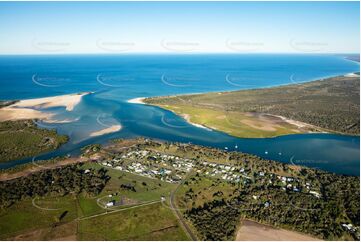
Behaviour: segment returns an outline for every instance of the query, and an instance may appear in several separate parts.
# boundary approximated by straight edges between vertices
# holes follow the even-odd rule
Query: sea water
[[[266,158],[288,163],[312,167],[342,174],[359,175],[359,136],[350,136],[330,134],[313,134],[291,135],[273,138],[254,139],[236,138],[220,132],[199,128],[188,123],[182,118],[166,110],[152,106],[128,103],[127,100],[138,97],[146,97],[195,93],[215,92],[268,87],[310,81],[359,71],[359,64],[345,59],[341,56],[329,55],[255,54],[235,55],[203,55],[78,55],[26,56],[0,56],[0,100],[11,100],[44,97],[90,91],[95,93],[84,96],[81,102],[70,113],[62,107],[49,109],[56,113],[55,120],[73,120],[67,123],[47,123],[39,121],[38,126],[46,128],[55,128],[59,133],[69,135],[70,141],[57,150],[35,157],[0,164],[1,169],[32,161],[67,154],[78,154],[82,146],[94,143],[106,143],[109,139],[118,138],[146,137],[169,141],[187,142],[230,150],[247,152]],[[123,125],[120,131],[96,137],[90,137],[91,133],[117,124]]]

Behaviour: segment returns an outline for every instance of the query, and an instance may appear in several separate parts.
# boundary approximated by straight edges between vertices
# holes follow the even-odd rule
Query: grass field
[[[2,240],[22,234],[28,234],[35,231],[46,228],[51,228],[55,226],[70,222],[77,218],[77,210],[75,197],[71,195],[63,197],[48,197],[35,200],[35,204],[45,209],[36,208],[33,204],[32,199],[27,199],[13,205],[9,208],[0,212],[0,239]],[[42,238],[47,235],[44,233],[36,233]],[[61,219],[59,219],[64,212],[67,214]],[[45,210],[50,208],[58,210]]]
[[[224,198],[227,199],[231,198],[236,187],[235,187],[228,183],[215,178],[211,178],[203,176],[202,175],[198,176],[195,175],[188,178],[186,183],[181,186],[176,195],[176,204],[178,208],[183,210],[201,206],[205,203],[210,202],[217,198],[220,199]]]
[[[86,240],[187,240],[187,236],[179,225],[177,219],[174,215],[172,210],[160,203],[160,196],[168,196],[176,185],[116,170],[109,169],[108,174],[111,178],[101,193],[93,198],[83,194],[75,195],[67,195],[63,197],[50,196],[31,199],[26,199],[0,211],[0,239],[33,240],[51,240],[55,239]],[[97,200],[102,199],[106,201],[116,199],[116,195],[109,199],[107,195],[116,193],[120,196],[128,198],[140,204],[155,201],[153,204],[131,208],[135,205],[127,205],[106,209],[98,205]],[[137,192],[120,190],[120,185],[124,183],[133,183]],[[101,169],[101,165],[94,163],[86,163],[83,168],[90,168]],[[120,211],[117,209],[125,209]]]
[[[285,122],[278,118],[265,116],[261,118],[250,113],[228,112],[224,110],[204,108],[205,107],[190,106],[179,104],[181,105],[160,105],[160,107],[170,110],[181,116],[186,116],[188,121],[213,129],[222,131],[229,134],[237,137],[254,138],[272,137],[276,136],[308,132],[308,129],[300,129],[295,125]]]
[[[314,132],[333,132],[358,135],[360,131],[359,109],[359,99],[360,95],[359,86],[359,77],[335,77],[327,79],[300,84],[296,84],[277,87],[226,92],[151,98],[144,99],[146,103],[164,108],[184,117],[188,121],[227,133],[233,136],[251,138],[273,137],[288,134]]]
[[[79,238],[81,240],[187,240],[187,236],[179,225],[171,210],[161,205],[161,203],[151,205],[142,207],[136,209],[132,209],[112,214],[101,216],[80,221]]]

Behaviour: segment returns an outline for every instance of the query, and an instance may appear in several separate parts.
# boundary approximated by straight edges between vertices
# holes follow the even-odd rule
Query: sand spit
[[[42,98],[28,99],[21,100],[9,106],[4,107],[0,109],[0,121],[12,120],[29,119],[36,119],[49,120],[51,123],[51,119],[54,115],[54,113],[43,111],[37,110],[39,109],[55,107],[64,107],[68,111],[73,111],[76,105],[80,103],[81,100],[84,95],[90,94],[90,91],[85,93],[72,94],[49,97]]]
[[[128,103],[139,104],[145,104],[144,101],[145,97],[137,97],[139,98],[135,98],[127,100]]]

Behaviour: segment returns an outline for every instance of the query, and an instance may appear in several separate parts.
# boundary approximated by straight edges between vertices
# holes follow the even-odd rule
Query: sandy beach
[[[90,135],[88,136],[93,137],[98,136],[110,133],[119,131],[120,129],[121,131],[122,126],[120,125],[113,125],[109,127],[101,130],[90,133]]]
[[[358,77],[359,75],[355,73],[349,73],[343,76],[347,77]]]
[[[55,107],[64,107],[68,111],[73,111],[76,105],[80,103],[81,100],[84,95],[91,94],[88,92],[84,93],[72,94],[49,97],[42,98],[28,99],[21,100],[11,105],[0,109],[0,121],[12,120],[29,119],[39,119],[46,120],[50,122],[56,122],[51,120],[54,115],[54,113],[43,111],[37,110],[39,109]]]
[[[181,116],[190,124],[196,127],[208,130],[208,131],[212,131],[212,129],[200,124],[194,123],[190,121],[190,116],[187,114],[182,114]]]
[[[139,98],[135,98],[127,100],[128,103],[139,104],[145,104],[143,100],[146,98],[144,97],[137,97]]]

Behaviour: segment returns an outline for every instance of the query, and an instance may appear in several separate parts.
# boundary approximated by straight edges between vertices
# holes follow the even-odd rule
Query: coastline
[[[209,131],[213,131],[214,130],[210,128],[200,124],[195,123],[190,121],[190,119],[189,115],[185,115],[180,115],[182,118],[186,120],[186,122],[190,124],[199,128],[205,129]],[[144,97],[137,97],[139,98],[135,98],[127,100],[127,103],[137,104],[146,105],[152,105],[144,101],[148,98]],[[169,111],[171,111],[176,115],[178,115],[171,110]]]
[[[208,131],[212,131],[216,129],[213,129],[204,125],[195,123],[191,121],[190,120],[190,116],[187,114],[179,114],[186,122],[196,127],[208,130]],[[176,112],[175,115],[178,115]],[[174,113],[172,110],[171,111]]]
[[[127,100],[127,103],[138,104],[147,104],[143,101],[147,98],[145,97],[136,97],[138,98],[134,98]]]
[[[223,132],[235,137],[244,138],[269,138],[293,134],[293,133],[280,134],[272,135],[268,135],[264,137],[249,137],[236,135],[219,128],[208,125],[197,123],[190,121],[191,117],[189,113],[177,109],[183,106],[178,106],[177,101],[173,109],[172,106],[165,103],[151,103],[152,99],[157,99],[178,98],[184,102],[181,97],[192,97],[195,95],[209,95],[224,94],[228,94],[241,91],[249,91],[262,90],[276,88],[283,88],[288,86],[293,87],[293,86],[306,85],[314,83],[326,81],[330,79],[343,77],[348,78],[358,78],[361,76],[356,72],[352,72],[346,74],[327,77],[309,81],[298,83],[288,83],[286,84],[268,87],[263,87],[251,89],[243,89],[228,91],[216,91],[204,93],[191,94],[182,94],[159,96],[145,98],[141,98],[141,103],[144,104],[159,107],[172,112],[176,115],[180,116],[186,120],[190,124],[197,127],[202,128],[209,130],[218,131]],[[297,128],[290,130],[296,131],[294,134],[322,133],[331,133],[343,135],[348,135],[355,136],[352,134],[344,133],[337,130],[333,130],[319,126],[315,126],[314,124],[308,123],[278,115],[270,114],[266,112],[264,114],[277,118],[286,123]],[[199,107],[194,107],[196,112]],[[199,116],[197,113],[195,116]]]
[[[26,119],[38,119],[54,123],[64,122],[52,119],[55,114],[51,112],[43,111],[38,109],[57,107],[65,107],[65,110],[69,112],[73,111],[76,106],[81,102],[83,96],[87,95],[93,92],[83,92],[81,93],[71,94],[40,98],[26,99],[20,100],[13,104],[0,108],[0,121],[10,121]]]

